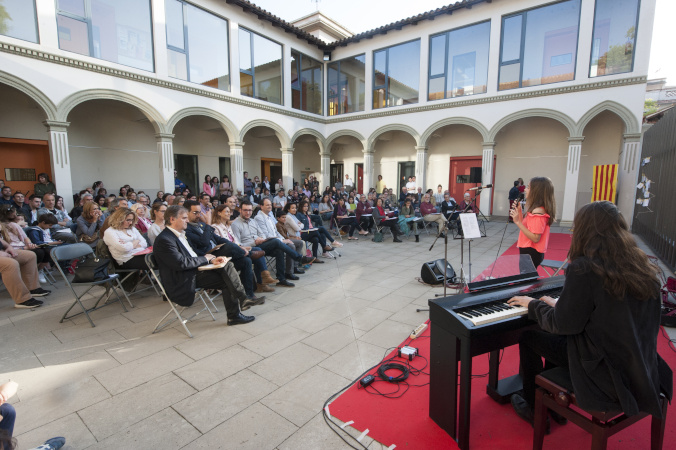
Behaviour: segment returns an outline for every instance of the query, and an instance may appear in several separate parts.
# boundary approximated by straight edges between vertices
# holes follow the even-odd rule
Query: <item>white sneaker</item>
[[[43,284],[47,284],[47,281],[43,272],[40,271],[38,274],[39,282]]]

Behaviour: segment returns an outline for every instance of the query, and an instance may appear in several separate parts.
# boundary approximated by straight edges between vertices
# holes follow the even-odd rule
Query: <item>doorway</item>
[[[404,187],[408,181],[408,177],[415,176],[415,162],[398,162],[398,190],[396,193],[397,197],[401,193],[402,187]]]
[[[221,179],[226,176],[230,179],[231,171],[231,162],[229,157],[219,157],[219,175]]]
[[[477,177],[482,171],[482,156],[471,156],[467,157],[450,157],[449,190],[450,196],[455,199],[459,204],[462,201],[464,194],[468,189],[488,183],[494,182],[494,179],[489,181]],[[496,158],[494,155],[493,168],[493,177],[495,177],[496,169]],[[477,196],[476,206],[479,207],[481,197]],[[470,191],[471,197],[474,198],[475,191]],[[489,213],[492,214],[492,204]]]
[[[282,177],[282,159],[265,158],[261,158],[261,180],[267,176],[270,182],[271,190],[271,194],[275,194],[275,186]]]
[[[337,164],[330,164],[330,186],[331,188],[335,186],[336,182],[340,181],[342,185],[343,175],[343,163]]]
[[[174,154],[174,160],[175,168],[178,178],[186,184],[190,190],[191,193],[199,194],[199,188],[201,185],[198,181],[198,163],[196,155],[192,155]]]
[[[356,163],[355,166],[355,171],[354,180],[357,191],[357,193],[363,193],[363,175],[364,167],[363,163]]]
[[[10,186],[14,192],[19,191],[25,193],[26,199],[33,193],[34,186],[37,182],[37,176],[41,173],[47,173],[52,179],[48,142],[41,140],[30,140],[22,139],[0,138],[0,178],[4,179],[6,186]],[[61,193],[66,196],[70,197],[70,193]]]

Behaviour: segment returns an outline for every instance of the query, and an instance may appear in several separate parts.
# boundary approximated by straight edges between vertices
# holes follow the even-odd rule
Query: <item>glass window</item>
[[[327,91],[328,111],[329,116],[365,110],[365,55],[363,54],[331,63],[328,66],[328,87]]]
[[[153,72],[153,46],[150,4],[149,0],[58,0],[57,20],[59,43],[61,49]]]
[[[239,33],[240,59],[240,94],[282,105],[282,49],[281,45],[250,31],[240,28]]]
[[[165,0],[169,76],[223,90],[230,90],[229,68],[228,24],[226,20],[179,0]]]
[[[416,40],[374,52],[374,80],[373,109],[416,103],[418,102],[420,62],[420,41]]]
[[[34,0],[2,0],[0,3],[0,34],[19,39],[36,43],[38,42],[38,37],[36,17],[36,12]]]
[[[633,70],[633,64],[638,14],[639,0],[596,0],[596,7],[593,33],[590,77],[630,72]]]
[[[580,0],[568,0],[551,5],[530,10],[503,19],[499,81],[499,90],[504,90],[573,80],[575,75],[580,7]]]
[[[322,84],[323,86],[322,70],[324,64],[292,49],[291,54],[291,72],[292,104],[292,108],[322,115]]]
[[[487,88],[488,58],[490,34],[490,22],[485,22],[469,26],[430,37],[429,87],[428,100],[434,100],[474,94],[485,93]]]

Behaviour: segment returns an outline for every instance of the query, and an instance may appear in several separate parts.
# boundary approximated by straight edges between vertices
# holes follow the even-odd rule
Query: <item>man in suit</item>
[[[162,282],[167,292],[171,293],[171,300],[182,306],[190,306],[194,301],[196,288],[220,289],[228,318],[228,325],[244,324],[253,321],[255,317],[243,315],[240,311],[238,300],[243,302],[247,300],[246,294],[238,281],[237,275],[233,265],[228,263],[221,269],[198,271],[198,267],[211,263],[216,264],[224,262],[224,258],[209,254],[198,256],[188,242],[185,235],[185,231],[188,225],[188,212],[183,206],[170,206],[165,213],[165,228],[156,238],[153,248],[153,253],[158,265]],[[232,281],[237,281],[238,286]]]
[[[186,231],[186,236],[187,240],[197,255],[204,256],[208,253],[212,253],[217,256],[222,256],[232,258],[232,262],[235,268],[241,272],[240,276],[236,278],[235,282],[240,280],[246,295],[247,299],[241,303],[242,310],[246,310],[251,306],[263,304],[266,297],[256,297],[254,293],[252,262],[249,256],[249,252],[235,244],[215,234],[214,228],[204,222],[205,217],[198,202],[189,200],[184,203],[184,206],[188,211],[189,222]],[[209,251],[218,245],[223,245],[215,251]]]

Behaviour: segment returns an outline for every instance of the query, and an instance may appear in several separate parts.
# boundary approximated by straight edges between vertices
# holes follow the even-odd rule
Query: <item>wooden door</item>
[[[482,167],[482,156],[472,156],[468,157],[450,157],[449,190],[450,196],[460,203],[463,199],[464,194],[468,189],[479,186],[479,184],[469,182],[471,168],[478,167],[480,171]],[[482,180],[482,184],[494,183],[496,170],[496,158],[494,155],[493,168],[493,180]],[[477,196],[476,206],[479,207],[481,198]],[[472,199],[476,191],[469,191]],[[492,203],[490,209],[492,215]],[[491,199],[495,198],[492,195]]]
[[[52,180],[48,141],[38,140],[30,140],[20,139],[0,138],[0,179],[4,179],[5,185],[11,187],[13,192],[20,191],[25,194],[26,198],[33,194],[34,186],[37,182],[37,177],[39,173],[47,173]]]
[[[363,172],[364,170],[363,163],[356,163],[355,166],[355,180],[356,188],[358,193],[363,193]]]

